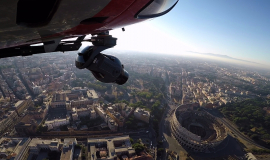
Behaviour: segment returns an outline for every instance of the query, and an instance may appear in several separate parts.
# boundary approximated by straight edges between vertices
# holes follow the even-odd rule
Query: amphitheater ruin
[[[217,146],[227,137],[227,133],[224,125],[218,120],[207,112],[194,110],[194,104],[185,104],[187,105],[182,105],[177,108],[174,112],[172,116],[171,123],[171,131],[174,138],[184,147],[192,150],[196,152],[210,152],[210,150]]]

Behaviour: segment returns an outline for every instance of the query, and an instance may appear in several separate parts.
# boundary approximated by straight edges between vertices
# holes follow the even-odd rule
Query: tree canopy
[[[257,98],[253,99],[250,99],[240,102],[233,103],[224,105],[224,106],[219,109],[224,115],[224,116],[228,118],[238,125],[240,130],[241,131],[246,134],[251,138],[255,140],[262,140],[266,142],[268,144],[270,144],[270,115],[265,113],[267,112],[262,108],[270,106],[269,105],[269,101],[265,99],[261,98]]]
[[[136,143],[131,146],[135,149],[136,153],[138,153],[144,150],[144,146],[143,145],[139,143]]]

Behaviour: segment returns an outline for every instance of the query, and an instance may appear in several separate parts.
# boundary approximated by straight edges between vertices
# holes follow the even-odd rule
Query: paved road
[[[180,144],[179,146],[179,144],[176,140],[171,137],[170,128],[170,124],[171,116],[173,112],[178,106],[171,102],[170,96],[168,96],[166,100],[168,106],[165,111],[164,110],[163,116],[160,122],[159,133],[158,141],[163,141],[163,147],[164,149],[168,149],[174,151],[180,155],[181,152],[185,152],[185,148],[184,150]],[[166,159],[165,154],[163,154],[163,157],[158,157],[158,159]]]
[[[174,104],[176,103],[172,102],[170,92],[170,83],[168,79],[167,80],[165,84],[166,84],[166,96],[164,97],[166,102],[168,105],[168,106],[164,112],[161,120],[159,126],[159,134],[158,141],[163,141],[163,146],[165,149],[169,149],[178,153],[178,155],[180,151],[184,151],[184,149],[180,146],[176,140],[171,137],[170,128],[170,124],[171,116],[173,112],[180,104]],[[161,157],[161,159],[165,159],[165,155],[164,157]]]
[[[219,118],[220,121],[222,121],[222,123],[226,125],[226,128],[227,126],[230,130],[234,132],[234,134],[248,142],[251,143],[251,144],[256,146],[260,148],[266,149],[268,149],[258,144],[252,140],[247,137],[243,134],[237,129],[230,124],[225,118]]]
[[[267,149],[269,148],[266,148],[258,144],[251,139],[246,136],[243,134],[236,128],[232,125],[231,126],[231,122],[230,122],[226,119],[217,113],[215,112],[207,112],[209,113],[217,118],[228,128],[232,131],[233,131],[234,134],[239,137],[253,145],[258,147],[260,148]]]

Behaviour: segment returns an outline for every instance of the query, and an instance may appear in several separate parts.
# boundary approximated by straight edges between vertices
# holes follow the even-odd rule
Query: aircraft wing
[[[91,34],[93,35],[136,23],[165,14],[177,3],[177,0],[81,0],[77,1],[71,0],[4,0],[0,2],[0,58],[23,55],[22,56],[40,53],[58,51],[65,51],[78,50],[85,35]],[[80,37],[75,41],[68,43],[61,42],[61,40],[73,37]],[[43,43],[43,47],[31,46],[31,44]]]

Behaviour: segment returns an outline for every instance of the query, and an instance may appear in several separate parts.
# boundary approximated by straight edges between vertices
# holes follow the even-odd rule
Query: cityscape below
[[[256,67],[255,63],[212,54],[197,56],[183,56],[148,53],[111,49],[106,54],[116,55],[129,73],[129,79],[125,85],[99,82],[87,69],[77,69],[75,65],[76,52],[52,53],[22,57],[4,58],[0,60],[0,160],[120,160],[215,160],[227,159],[232,160],[256,160],[270,159],[270,70],[261,67]]]

